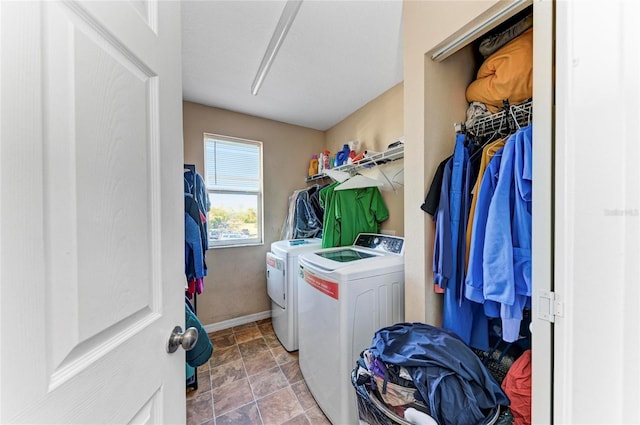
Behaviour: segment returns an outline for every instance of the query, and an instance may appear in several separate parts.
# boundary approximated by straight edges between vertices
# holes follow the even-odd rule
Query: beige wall
[[[404,87],[401,82],[353,113],[342,121],[326,131],[326,145],[333,155],[346,143],[352,140],[359,141],[359,151],[364,150],[378,152],[384,151],[390,143],[394,142],[404,135],[403,126],[403,109]],[[387,164],[372,170],[362,170],[361,173],[385,183],[381,190],[382,195],[389,210],[390,218],[383,223],[381,227],[382,231],[391,231],[400,236],[404,236],[404,192],[403,187],[404,165],[403,159],[393,163]],[[385,174],[392,182],[393,186],[388,184],[381,172]]]
[[[461,29],[483,19],[498,8],[503,8],[513,2],[492,0],[446,1],[423,1],[405,0],[403,5],[404,70],[405,187],[405,204],[404,213],[405,225],[409,230],[406,236],[405,271],[405,320],[410,321],[424,321],[438,326],[441,321],[441,297],[433,292],[433,274],[431,269],[434,230],[432,218],[419,209],[437,166],[442,159],[452,152],[454,140],[453,124],[464,120],[466,105],[464,94],[465,85],[472,80],[473,66],[470,50],[463,51],[440,63],[435,63],[425,54]]]
[[[247,247],[211,249],[205,254],[208,268],[204,293],[198,296],[198,316],[204,325],[216,323],[235,318],[270,310],[270,302],[266,293],[265,256],[272,242],[280,239],[280,234],[286,215],[289,195],[296,189],[305,187],[305,177],[308,171],[308,163],[313,153],[320,152],[324,146],[324,132],[201,105],[189,102],[183,103],[184,149],[184,163],[194,163],[202,174],[204,167],[204,147],[203,136],[205,132],[259,141],[263,142],[264,214],[264,245]]]

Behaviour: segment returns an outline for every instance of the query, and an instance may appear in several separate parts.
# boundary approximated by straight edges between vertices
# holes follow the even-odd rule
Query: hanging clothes
[[[451,179],[451,172],[453,164],[453,159],[452,157],[444,164],[442,181],[440,187],[441,192],[437,211],[433,218],[436,225],[434,240],[433,271],[434,277],[434,284],[444,291],[447,288],[449,281],[452,276],[452,248],[450,214],[449,187]]]
[[[428,192],[423,203],[420,208],[425,212],[435,217],[439,204],[441,191],[444,175],[444,170],[447,163],[452,156],[445,159],[438,165]]]
[[[470,204],[471,182],[475,180],[478,166],[470,160],[469,149],[466,145],[467,140],[465,134],[457,134],[453,157],[445,166],[440,201],[436,218],[436,230],[434,250],[434,282],[444,289],[443,320],[443,327],[454,332],[466,343],[476,348],[484,350],[488,349],[488,321],[481,304],[475,303],[464,296],[465,263],[466,259],[466,229]]]
[[[481,181],[487,166],[489,162],[504,145],[505,143],[504,139],[499,139],[487,144],[482,150],[477,178],[471,192],[471,203],[468,220],[467,221],[466,246],[466,259],[465,264],[468,266],[471,242],[471,237],[473,226],[473,220],[475,212],[475,209],[478,198]]]
[[[208,247],[207,217],[211,205],[203,178],[195,170],[193,165],[186,166],[183,179],[184,187],[185,260],[185,275],[187,279],[187,293],[190,297],[195,293],[202,293],[204,286],[204,278],[207,274],[207,268],[205,258]]]
[[[204,263],[204,255],[201,242],[200,229],[189,214],[184,213],[185,227],[185,274],[188,281],[200,278],[204,278],[206,275],[206,271]]]
[[[340,236],[336,220],[332,219],[335,215],[335,206],[333,200],[335,193],[334,189],[340,182],[335,181],[321,189],[319,198],[320,204],[324,210],[323,217],[322,248],[338,246],[337,244]]]
[[[304,238],[314,238],[321,234],[322,230],[322,224],[323,216],[319,215],[312,201],[312,198],[315,193],[319,191],[319,186],[315,185],[307,189],[300,191],[296,197],[295,204],[293,228],[293,239]]]
[[[289,239],[293,239],[293,235],[295,226],[294,224],[296,215],[295,213],[296,207],[296,200],[300,192],[301,192],[305,189],[298,189],[293,192],[289,197],[288,202],[288,207],[287,214],[284,225],[282,230],[280,239],[283,240]]]
[[[335,220],[338,230],[339,238],[336,246],[348,246],[353,244],[358,234],[363,233],[379,233],[381,223],[389,218],[389,212],[378,187],[369,187],[349,189],[338,191],[334,190],[333,198],[334,208],[334,214],[328,217],[328,221]]]
[[[320,185],[314,185],[308,188],[295,190],[289,198],[289,203],[287,217],[281,235],[282,240],[288,239],[311,238],[320,237],[323,230],[323,216],[324,212],[320,204],[319,199]]]
[[[503,148],[499,148],[487,165],[479,189],[474,212],[470,243],[469,258],[465,283],[465,294],[466,298],[475,302],[484,304],[484,313],[489,317],[500,317],[499,304],[493,301],[486,300],[484,296],[483,263],[483,256],[487,217],[490,204],[498,179]]]
[[[489,317],[500,317],[502,328],[502,339],[508,342],[516,341],[520,336],[520,327],[523,316],[523,309],[531,307],[531,212],[532,190],[532,151],[531,140],[532,126],[530,125],[519,130],[508,139],[503,148],[499,149],[490,161],[481,181],[473,221],[467,275],[465,281],[465,297],[476,302],[484,303],[484,313]]]
[[[188,170],[184,172],[184,193],[188,193],[192,195],[198,204],[199,209],[206,214],[209,212],[211,205],[210,201],[204,180],[201,175],[193,170]]]
[[[508,342],[518,339],[523,308],[531,306],[531,293],[532,175],[532,126],[530,125],[517,131],[509,140],[503,150],[498,181],[490,205],[487,218],[486,237],[483,255],[484,298],[501,303],[501,316],[503,324],[503,339]]]
[[[185,318],[186,328],[195,327],[199,333],[199,337],[194,348],[187,352],[185,370],[187,388],[192,387],[197,389],[198,383],[196,368],[209,360],[213,351],[213,346],[199,320],[196,315],[195,306],[188,299],[193,298],[195,303],[196,294],[204,292],[204,278],[208,272],[205,260],[206,252],[209,247],[208,240],[208,213],[211,207],[210,201],[204,180],[196,171],[195,165],[184,164],[185,169],[183,179],[184,197],[185,274],[187,284],[185,290]]]

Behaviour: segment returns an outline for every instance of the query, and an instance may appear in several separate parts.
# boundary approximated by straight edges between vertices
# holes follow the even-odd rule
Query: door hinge
[[[563,304],[560,300],[556,299],[556,294],[552,291],[544,291],[538,294],[538,318],[553,323],[555,322],[556,317],[563,317]]]

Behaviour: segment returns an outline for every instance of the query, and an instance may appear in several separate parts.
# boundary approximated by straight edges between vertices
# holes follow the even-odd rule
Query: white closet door
[[[556,292],[563,305],[563,315],[557,318],[555,326],[554,401],[554,424],[640,424],[640,227],[640,29],[638,22],[640,2],[619,1],[557,1],[557,93],[555,230],[556,240],[555,256]]]
[[[152,1],[122,2],[4,2],[0,2],[0,58],[1,62],[0,147],[0,423],[111,423],[183,423],[185,419],[185,393],[184,350],[168,355],[165,347],[174,325],[184,326],[184,267],[180,58],[180,8],[177,2]]]
[[[552,1],[538,1],[533,4],[534,19],[533,86],[533,203],[532,226],[532,280],[533,284],[532,303],[532,419],[535,424],[552,423],[552,393],[553,327],[548,314],[545,316],[540,312],[551,313],[549,304],[541,301],[548,299],[553,287],[553,146],[553,32],[554,17]]]

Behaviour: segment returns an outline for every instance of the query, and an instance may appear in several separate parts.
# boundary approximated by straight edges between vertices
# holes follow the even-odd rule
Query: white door
[[[557,2],[556,124],[555,177],[556,182],[555,223],[555,290],[563,308],[555,323],[554,400],[554,424],[640,424],[640,286],[637,279],[640,274],[640,115],[640,30],[638,23],[640,4],[635,1],[620,0],[604,2],[588,1]]]
[[[0,3],[1,102],[0,107],[0,423],[180,423],[185,421],[184,350],[168,355],[165,345],[175,324],[184,327],[184,245],[183,238],[181,80],[180,69],[180,7],[178,2],[4,2]]]

